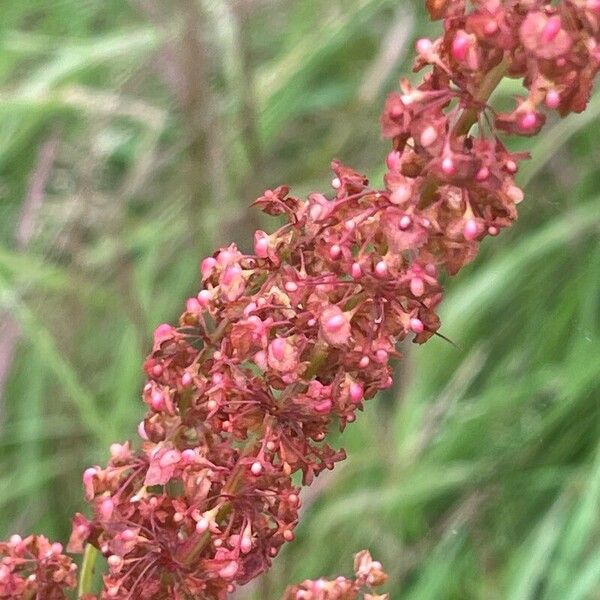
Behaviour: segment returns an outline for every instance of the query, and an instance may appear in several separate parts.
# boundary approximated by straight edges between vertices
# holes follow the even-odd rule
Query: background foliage
[[[328,161],[335,156],[380,180],[387,145],[379,139],[377,117],[386,94],[406,72],[414,39],[435,32],[422,4],[389,0],[166,0],[4,0],[0,10],[0,535],[35,530],[64,540],[72,512],[82,506],[80,473],[87,465],[105,462],[108,442],[129,438],[144,410],[139,398],[142,362],[157,323],[176,320],[186,298],[198,289],[198,260],[232,239],[247,249],[254,227],[273,227],[247,205],[262,189],[289,182],[298,195],[328,186]],[[441,330],[456,346],[435,338],[424,347],[407,347],[396,387],[370,405],[365,415],[340,438],[351,458],[305,492],[305,513],[297,537],[262,582],[239,593],[238,598],[275,599],[288,581],[348,571],[352,552],[367,546],[390,570],[393,599],[580,600],[600,598],[600,172],[600,99],[597,95],[586,114],[550,123],[533,144],[533,158],[520,175],[528,191],[519,223],[499,239],[486,242],[478,260],[449,285]],[[507,102],[515,89],[509,81],[499,92],[497,102]]]

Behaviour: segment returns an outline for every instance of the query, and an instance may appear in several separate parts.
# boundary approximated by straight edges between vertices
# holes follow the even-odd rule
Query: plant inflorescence
[[[144,366],[149,379],[142,392],[148,413],[138,427],[143,446],[137,451],[128,443],[111,445],[108,466],[88,468],[82,477],[92,516],[75,515],[69,551],[86,553],[79,586],[81,599],[220,599],[266,570],[283,545],[294,539],[302,487],[346,456],[328,444],[330,429],[352,423],[365,401],[392,384],[392,366],[404,338],[421,344],[437,334],[440,324],[436,310],[442,298],[441,274],[453,275],[474,258],[482,238],[497,235],[514,221],[523,193],[514,180],[524,153],[510,153],[498,133],[533,136],[542,128],[548,110],[564,115],[585,109],[600,62],[600,2],[596,0],[427,0],[430,17],[443,20],[443,34],[438,40],[418,39],[415,70],[429,69],[418,87],[403,79],[399,92],[389,95],[381,120],[383,135],[392,140],[383,190],[370,188],[366,177],[334,160],[333,198],[317,192],[304,199],[293,197],[285,185],[265,192],[254,205],[286,222],[273,233],[256,231],[253,254],[242,254],[234,244],[201,261],[202,290],[188,302],[177,326],[161,325],[155,331],[153,349]],[[60,545],[39,537],[14,536],[0,547],[0,598],[61,599],[76,585],[75,567]],[[355,559],[355,578],[320,579],[289,588],[284,598],[291,600],[382,598],[371,591],[386,580],[380,564],[363,551]],[[527,91],[511,112],[497,113],[488,105],[490,96],[503,77],[520,78]],[[88,582],[94,547],[107,559],[102,592],[92,593]]]

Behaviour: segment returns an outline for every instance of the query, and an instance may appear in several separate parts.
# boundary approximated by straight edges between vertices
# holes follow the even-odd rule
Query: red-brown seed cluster
[[[30,536],[24,539],[18,535],[14,535],[6,542],[0,542],[0,598],[8,600],[24,600],[28,599],[53,600],[64,600],[69,597],[66,591],[74,588],[76,584],[76,565],[68,557],[63,554],[63,546],[59,543],[50,543],[44,536]]]
[[[189,300],[177,328],[162,324],[156,331],[153,351],[144,366],[149,378],[142,394],[149,412],[138,430],[145,441],[142,453],[132,454],[128,445],[115,445],[108,468],[87,470],[83,480],[95,510],[94,520],[76,519],[72,544],[94,543],[108,559],[109,570],[102,598],[154,598],[194,596],[225,599],[229,591],[265,570],[284,542],[293,539],[300,501],[291,477],[301,472],[303,485],[345,456],[325,441],[334,423],[343,429],[367,400],[392,383],[391,360],[399,357],[398,344],[407,337],[420,344],[435,334],[440,324],[435,310],[441,299],[440,272],[455,273],[476,255],[479,240],[511,224],[523,194],[513,181],[521,155],[510,154],[497,137],[496,130],[529,135],[537,132],[545,119],[537,109],[541,102],[564,113],[584,108],[597,67],[597,9],[588,2],[478,1],[467,11],[462,1],[429,1],[432,16],[444,19],[444,35],[436,41],[418,40],[416,68],[432,67],[419,88],[402,81],[401,92],[389,96],[382,118],[383,135],[394,139],[383,190],[371,190],[364,176],[334,161],[333,198],[314,192],[305,201],[291,196],[286,186],[265,192],[254,204],[288,222],[272,234],[256,231],[253,254],[244,254],[234,244],[201,261],[202,290]],[[485,101],[504,75],[522,77],[530,93],[511,114],[495,115]],[[296,598],[345,598],[346,580],[297,588]],[[322,584],[339,594],[326,596],[315,590]]]
[[[363,551],[355,555],[354,565],[355,579],[348,579],[344,577],[338,577],[334,580],[329,581],[322,578],[314,581],[308,580],[298,585],[289,587],[281,600],[355,600],[360,597],[366,600],[389,600],[389,594],[377,594],[367,593],[367,589],[372,591],[386,582],[387,576],[382,569],[382,565],[377,561],[373,561],[368,551]]]
[[[444,19],[444,34],[439,40],[418,40],[416,68],[431,67],[420,86],[412,87],[406,81],[388,98],[382,118],[383,134],[394,140],[383,190],[372,190],[364,176],[334,161],[333,196],[314,193],[304,200],[290,196],[286,186],[268,191],[254,203],[268,214],[283,217],[287,222],[274,233],[256,232],[253,253],[245,254],[232,245],[201,261],[202,290],[189,301],[177,327],[162,325],[156,329],[153,350],[145,364],[148,381],[142,395],[149,411],[138,429],[144,443],[141,451],[133,453],[128,444],[113,444],[109,466],[89,468],[84,475],[85,490],[94,512],[91,519],[76,515],[70,548],[79,552],[86,542],[98,547],[109,563],[101,599],[183,599],[189,597],[224,600],[230,591],[266,570],[284,542],[293,540],[300,504],[296,473],[305,485],[345,456],[326,443],[331,428],[352,422],[365,401],[392,384],[391,362],[400,356],[398,344],[406,338],[422,344],[440,328],[436,309],[441,299],[440,273],[455,273],[475,256],[480,240],[510,225],[523,194],[513,180],[522,156],[507,152],[496,131],[531,135],[545,122],[540,105],[565,113],[584,109],[599,62],[599,0],[566,0],[556,3],[539,0],[478,0],[467,5],[463,0],[428,0],[431,16]],[[503,76],[521,77],[529,93],[510,114],[495,114],[486,101]],[[354,598],[345,579],[296,588],[296,598]],[[324,596],[314,585],[337,591]]]

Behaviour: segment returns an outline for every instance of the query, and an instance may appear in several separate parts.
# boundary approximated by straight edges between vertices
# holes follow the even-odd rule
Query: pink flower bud
[[[476,175],[476,179],[478,182],[482,182],[488,179],[490,173],[488,168],[484,166],[477,171]]]
[[[559,92],[555,90],[549,90],[546,95],[545,99],[545,103],[547,107],[551,109],[555,109],[559,107],[561,101]]]
[[[456,60],[460,62],[464,61],[466,58],[470,43],[469,35],[462,31],[458,31],[453,40],[451,49],[452,57]]]
[[[338,259],[340,257],[342,250],[341,252],[341,248],[338,244],[334,244],[330,247],[329,254],[331,259],[334,260]]]
[[[188,464],[194,463],[196,458],[196,454],[194,450],[190,449],[186,449],[181,453],[181,457],[184,462]]]
[[[314,409],[316,413],[323,414],[327,414],[331,411],[332,405],[332,401],[329,399],[325,399],[319,401],[314,404]]]
[[[384,260],[380,260],[375,266],[375,272],[377,276],[382,277],[386,277],[388,274],[388,268],[387,264]]]
[[[255,255],[261,258],[268,258],[269,240],[269,236],[263,231],[259,230],[255,232],[254,239],[254,247]]]
[[[182,376],[181,378],[181,382],[184,387],[185,387],[189,386],[192,382],[193,378],[191,374],[189,372],[185,372]]]
[[[400,152],[396,151],[392,151],[387,155],[386,162],[387,166],[390,171],[398,171],[401,166],[401,156]]]
[[[359,263],[355,262],[354,262],[351,267],[351,275],[354,279],[358,279],[362,277],[362,269]]]
[[[498,228],[494,226],[490,226],[488,229],[488,232],[490,236],[496,236],[500,233],[499,232]]]
[[[561,29],[561,24],[560,17],[554,16],[548,19],[542,30],[541,35],[542,42],[549,43],[554,40]]]
[[[201,290],[198,294],[197,298],[200,305],[205,308],[208,307],[212,299],[212,293],[208,290]]]
[[[377,361],[381,364],[384,364],[388,362],[389,356],[388,352],[382,349],[378,349],[375,353],[375,357]]]
[[[404,205],[411,199],[412,195],[412,186],[407,183],[401,184],[393,190],[389,197],[390,203],[397,205]]]
[[[484,29],[485,34],[489,36],[493,35],[497,32],[499,28],[497,23],[493,20],[490,20],[485,24]]]
[[[347,343],[351,334],[351,327],[347,316],[338,306],[330,306],[325,309],[321,315],[320,322],[321,328],[321,335],[327,343],[333,346],[340,346]]]
[[[359,362],[359,366],[364,369],[365,368],[370,364],[370,360],[368,356],[362,356]]]
[[[361,385],[353,381],[350,385],[349,393],[351,401],[356,404],[360,403],[363,399],[364,395],[363,389]]]
[[[400,218],[399,225],[399,226],[401,230],[405,230],[409,228],[412,224],[412,220],[410,216],[408,215],[404,215]]]
[[[424,330],[424,325],[422,321],[420,319],[416,318],[411,318],[410,321],[410,330],[416,334],[421,334]]]
[[[480,232],[480,227],[475,219],[469,219],[464,223],[463,234],[465,240],[469,241],[473,241],[479,236]]]
[[[219,577],[226,579],[232,579],[236,574],[238,570],[238,565],[237,561],[231,561],[221,568],[218,572]]]
[[[158,390],[153,390],[151,397],[151,406],[154,410],[158,412],[164,409],[164,397],[162,392]]]
[[[186,302],[186,308],[187,312],[194,314],[198,314],[202,312],[202,306],[198,299],[199,298],[191,297]]]
[[[336,177],[332,180],[331,184],[333,188],[337,190],[338,189],[340,188],[342,184],[340,179],[337,177]]]
[[[424,38],[418,39],[415,46],[417,51],[421,56],[426,57],[432,51],[433,44],[430,39]]]
[[[410,289],[412,294],[417,298],[421,297],[425,291],[425,285],[423,280],[419,277],[413,277],[410,281]]]
[[[173,449],[169,450],[162,455],[159,461],[160,468],[167,468],[171,466],[180,462],[181,458],[181,453],[177,450]]]
[[[112,572],[113,571],[119,571],[123,564],[123,558],[117,555],[112,555],[108,556],[107,562]]]
[[[152,367],[152,373],[154,377],[159,377],[161,376],[163,372],[163,368],[162,365],[158,364],[157,364]]]
[[[433,126],[427,126],[423,131],[420,137],[420,141],[422,146],[427,147],[433,144],[438,139],[438,134],[436,130]]]
[[[289,542],[293,541],[295,537],[294,533],[291,530],[287,529],[283,532],[283,536],[286,541]]]
[[[209,520],[204,517],[202,517],[197,523],[195,528],[197,533],[199,534],[203,534],[205,532],[209,529]]]
[[[514,185],[511,185],[507,188],[506,193],[511,200],[516,204],[521,203],[524,198],[524,194],[522,190],[518,187]]]
[[[204,280],[212,275],[213,271],[217,264],[217,261],[213,257],[209,257],[202,260],[200,268],[201,273]]]
[[[263,470],[263,466],[260,462],[256,461],[251,466],[251,471],[253,475],[257,476],[261,474]]]
[[[252,539],[249,537],[243,536],[240,542],[240,551],[244,554],[248,554],[252,548]]]
[[[455,174],[456,170],[455,164],[452,158],[450,157],[446,157],[442,160],[441,167],[443,173],[450,176]]]
[[[145,429],[145,423],[142,419],[138,425],[137,432],[138,430],[138,434],[143,440],[148,441],[149,438]]]
[[[99,507],[99,514],[103,520],[107,521],[111,518],[114,508],[114,504],[112,498],[105,498],[100,502]]]

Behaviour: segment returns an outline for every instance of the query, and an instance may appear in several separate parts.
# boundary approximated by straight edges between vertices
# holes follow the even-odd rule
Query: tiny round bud
[[[362,269],[359,263],[355,262],[352,264],[351,271],[351,275],[354,279],[358,279],[362,277]]]
[[[518,169],[516,162],[512,160],[508,160],[505,164],[505,167],[508,172],[512,174],[516,173]]]
[[[411,185],[407,183],[403,183],[393,190],[389,197],[390,203],[397,205],[403,205],[411,199],[412,195],[412,189]]]
[[[287,292],[292,293],[297,291],[298,290],[298,286],[296,282],[293,281],[289,281],[285,283],[284,287]]]
[[[100,502],[99,507],[99,512],[102,519],[107,520],[111,518],[114,508],[114,503],[111,498],[105,498]]]
[[[410,330],[416,334],[421,334],[424,330],[424,325],[422,321],[420,319],[416,318],[411,318],[410,321]]]
[[[499,232],[498,228],[494,226],[490,226],[489,228],[488,226],[488,231],[489,235],[494,237],[498,235],[499,233]]]
[[[122,565],[123,564],[123,560],[120,556],[113,554],[108,557],[107,562],[111,569],[114,570],[118,570]]]
[[[401,156],[400,152],[396,151],[391,151],[388,155],[386,159],[386,163],[389,170],[396,171],[400,169],[401,165]]]
[[[484,27],[484,33],[489,36],[493,35],[497,32],[499,28],[497,23],[493,20],[489,20]]]
[[[423,131],[420,137],[420,141],[422,146],[427,147],[433,144],[437,140],[438,136],[436,129],[432,126],[427,126]]]
[[[201,264],[200,269],[203,279],[207,279],[211,275],[214,268],[217,264],[217,261],[213,257],[209,257],[202,260]]]
[[[442,160],[441,167],[442,171],[447,175],[454,175],[456,171],[455,163],[451,157],[446,157]]]
[[[362,386],[356,382],[352,382],[350,385],[349,393],[351,401],[356,404],[360,403],[364,399],[364,394]]]
[[[293,493],[290,493],[288,497],[288,501],[291,506],[295,506],[298,505],[299,499],[298,495]]]
[[[336,177],[332,180],[331,184],[333,188],[337,190],[338,189],[340,188],[342,184],[340,179],[337,177]]]
[[[209,526],[209,520],[204,517],[202,517],[196,524],[195,530],[196,529],[197,534],[202,534],[208,530]]]
[[[14,534],[10,536],[9,540],[9,544],[12,546],[17,546],[22,543],[22,538],[19,534]]]
[[[193,298],[189,298],[186,302],[186,311],[190,313],[197,314],[201,312],[202,310],[202,306],[200,302],[197,297],[191,297]]]
[[[212,293],[208,290],[201,290],[198,294],[197,298],[200,305],[205,308],[210,304],[212,297]]]
[[[328,414],[331,410],[332,406],[332,402],[328,399],[324,399],[315,403],[314,408],[317,413],[322,414]]]
[[[283,535],[284,539],[289,542],[293,541],[295,537],[294,533],[291,530],[287,529],[285,531],[284,529]]]
[[[417,51],[420,55],[425,56],[431,52],[433,46],[432,41],[426,38],[422,38],[417,41],[415,46]]]
[[[522,190],[518,187],[512,184],[507,190],[507,194],[512,201],[516,204],[521,203],[524,198],[524,194]]]
[[[350,232],[354,230],[356,227],[356,222],[352,219],[348,219],[344,224],[346,230]]]
[[[537,118],[534,112],[527,112],[520,115],[517,121],[519,128],[523,131],[530,131],[536,128],[537,124]]]
[[[196,453],[191,449],[185,449],[181,454],[182,459],[185,463],[189,464],[194,462],[196,457]]]
[[[181,382],[184,387],[185,387],[189,386],[192,382],[193,378],[191,374],[188,371],[184,372],[181,378]]]
[[[484,166],[483,166],[477,172],[475,177],[478,182],[482,182],[488,179],[490,173],[488,168]]]
[[[408,215],[404,215],[400,218],[399,225],[399,226],[401,230],[405,230],[409,228],[412,224],[412,220],[410,216]]]
[[[555,109],[559,107],[560,103],[560,93],[555,90],[549,90],[546,95],[545,100],[545,105],[551,109]]]
[[[143,440],[148,441],[149,438],[145,429],[145,423],[142,419],[138,425],[137,430],[138,434]]]
[[[425,291],[425,285],[423,280],[419,277],[413,277],[410,282],[410,289],[412,294],[417,298],[421,297]]]
[[[454,38],[452,44],[451,52],[454,59],[460,62],[466,59],[470,41],[469,37],[465,32],[459,31]]]
[[[479,235],[480,231],[478,223],[475,219],[469,219],[464,223],[463,234],[465,240],[470,241],[474,241]]]
[[[259,462],[257,461],[253,463],[251,467],[251,471],[253,475],[257,476],[261,474],[263,470],[263,465]]]
[[[387,264],[384,260],[380,260],[375,266],[375,272],[379,277],[383,277],[387,276],[388,272],[388,268]]]
[[[370,360],[368,356],[364,356],[360,359],[359,364],[359,366],[364,369],[365,368],[370,364]]]
[[[241,538],[240,545],[240,549],[243,554],[245,554],[249,553],[252,548],[252,539],[249,537],[244,536]]]
[[[163,368],[162,365],[158,364],[157,364],[152,367],[152,373],[154,377],[159,377],[161,376],[163,372]]]
[[[341,247],[337,244],[333,244],[330,248],[329,253],[331,260],[335,260],[339,258],[342,252]]]
[[[151,396],[151,404],[152,408],[156,411],[161,411],[164,407],[164,398],[162,392],[158,390],[154,390]]]
[[[344,314],[338,314],[333,315],[325,320],[323,324],[324,329],[329,333],[335,333],[339,331],[347,325],[347,320]]]
[[[375,353],[375,357],[378,363],[384,364],[388,362],[389,356],[388,352],[382,349],[378,349]]]

